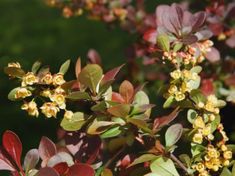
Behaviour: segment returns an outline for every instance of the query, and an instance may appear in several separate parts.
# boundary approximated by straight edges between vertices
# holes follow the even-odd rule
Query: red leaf
[[[60,163],[54,166],[53,168],[61,175],[65,175],[68,171],[69,168],[67,163],[65,162],[61,163]]]
[[[107,83],[108,82],[112,80],[114,80],[115,76],[119,73],[120,69],[124,66],[124,64],[111,70],[106,73],[103,78],[101,82],[101,84]]]
[[[76,78],[78,78],[79,73],[80,75],[81,69],[81,59],[79,58],[78,57],[75,68]]]
[[[125,103],[125,101],[123,97],[118,93],[114,92],[112,92],[112,101],[114,102]]]
[[[203,94],[207,96],[213,93],[214,93],[213,79],[206,79],[202,80],[201,90]]]
[[[157,130],[173,121],[178,115],[179,111],[178,112],[178,108],[177,108],[168,115],[158,118],[157,117],[154,121],[153,130]]]
[[[90,166],[86,164],[83,164],[80,163],[76,164],[70,167],[68,174],[68,176],[94,176],[95,174],[95,173],[94,169]]]
[[[99,54],[96,50],[92,49],[91,48],[88,52],[87,56],[92,64],[96,64],[101,65],[101,59]]]
[[[55,169],[48,167],[43,167],[45,168],[41,168],[37,174],[37,176],[60,176]]]
[[[19,138],[14,132],[10,131],[6,131],[3,135],[2,144],[3,142],[3,147],[16,163],[19,169],[22,170],[21,161],[22,148],[22,144]]]
[[[0,170],[4,170],[15,171],[17,170],[11,163],[6,156],[6,155],[3,149],[1,147],[0,149]]]
[[[125,82],[124,80],[120,86],[119,91],[119,92],[124,99],[126,103],[128,103],[132,100],[134,93],[134,88],[133,86],[129,81],[125,80]]]
[[[55,144],[48,138],[46,137],[42,137],[42,138],[39,145],[39,154],[40,158],[44,161],[46,161],[51,157],[56,154],[56,150],[57,152]],[[42,162],[42,166],[43,165],[46,163]]]
[[[216,62],[220,60],[220,54],[218,50],[216,48],[212,47],[211,46],[211,50],[208,52],[207,52],[205,57],[212,63]]]
[[[150,29],[148,30],[144,33],[143,40],[144,38],[144,40],[149,42],[153,44],[156,44],[157,38],[157,33],[156,29]]]

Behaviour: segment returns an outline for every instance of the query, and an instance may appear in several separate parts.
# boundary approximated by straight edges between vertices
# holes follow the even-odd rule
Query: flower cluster
[[[30,116],[39,117],[39,109],[47,118],[56,117],[57,113],[61,110],[66,110],[66,99],[65,101],[66,91],[61,87],[65,82],[63,73],[58,73],[53,75],[47,70],[32,71],[30,72],[24,73],[19,63],[9,63],[7,69],[14,74],[8,74],[11,76],[16,74],[16,71],[20,71],[25,74],[18,76],[21,82],[21,86],[13,90],[9,95],[15,100],[23,100],[24,104],[22,105],[21,109],[27,111]],[[43,102],[42,106],[39,108],[35,100],[40,97]],[[33,96],[32,100],[29,98]]]

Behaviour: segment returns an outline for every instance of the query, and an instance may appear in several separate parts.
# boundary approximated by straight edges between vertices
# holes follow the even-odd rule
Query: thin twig
[[[124,146],[118,150],[116,154],[111,157],[113,158],[110,158],[104,166],[104,168],[110,167],[108,166],[123,152],[125,148],[125,146]]]
[[[178,166],[180,166],[187,174],[188,172],[188,170],[185,166],[175,155],[171,153],[170,156],[170,158],[178,164]]]

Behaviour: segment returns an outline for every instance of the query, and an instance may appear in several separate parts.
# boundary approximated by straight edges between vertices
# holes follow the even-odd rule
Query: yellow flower
[[[208,172],[205,170],[203,172],[199,173],[199,175],[197,176],[209,176]]]
[[[224,160],[223,162],[223,166],[229,166],[230,162],[229,160]]]
[[[47,90],[43,90],[40,94],[42,95],[40,96],[49,97],[51,96],[51,90],[49,89],[45,89]]]
[[[33,74],[35,73],[29,72],[23,77],[22,81],[22,85],[23,87],[28,85],[32,85],[38,82],[38,78]]]
[[[184,78],[189,79],[193,78],[192,77],[192,73],[191,72],[187,70],[184,70],[182,71]]]
[[[57,87],[54,91],[55,93],[60,94],[64,94],[65,92],[66,91],[62,88],[60,87]]]
[[[198,133],[194,134],[193,138],[193,142],[200,144],[203,142],[203,135],[201,133]]]
[[[207,153],[210,158],[218,158],[220,154],[215,148],[208,148],[208,152]]]
[[[49,85],[50,84],[53,82],[53,75],[52,77],[51,73],[48,73],[41,78],[41,82]]]
[[[54,94],[50,97],[51,101],[52,101],[57,104],[60,108],[61,109],[65,109],[65,105],[66,107],[65,102],[65,96],[62,94]]]
[[[206,105],[202,102],[200,102],[196,105],[200,108],[202,108]]]
[[[198,116],[194,121],[193,125],[195,129],[196,128],[204,128],[205,126],[205,124],[202,117],[200,116]]]
[[[33,101],[31,101],[31,102],[23,104],[21,108],[22,110],[26,110],[30,116],[34,116],[38,117],[39,113],[38,111],[37,104]]]
[[[207,136],[209,140],[214,140],[214,135],[212,134],[210,134]]]
[[[21,68],[21,67],[20,63],[16,62],[11,62],[13,63],[8,63],[8,67],[10,67]]]
[[[181,71],[180,70],[176,70],[172,72],[171,71],[170,76],[174,79],[179,79],[182,75]]]
[[[209,136],[207,135],[211,134],[211,125],[209,124],[207,125],[203,128],[202,133],[204,136]]]
[[[222,151],[227,151],[228,149],[228,147],[226,145],[222,144],[220,148],[221,148]]]
[[[175,85],[171,85],[169,89],[168,88],[168,92],[171,94],[173,94],[177,91],[177,87]]]
[[[64,78],[62,74],[57,74],[53,76],[53,83],[55,86],[59,86],[65,83],[65,82]]]
[[[23,88],[19,88],[16,92],[15,97],[16,99],[29,97],[30,96],[32,95],[31,91],[27,90],[29,89]]]
[[[200,164],[199,162],[196,166],[196,170],[199,172],[203,172],[205,169],[205,168],[204,164],[200,162]]]
[[[72,111],[70,111],[66,110],[64,116],[64,118],[68,119],[66,120],[71,120],[74,114]]]
[[[223,157],[228,160],[232,158],[232,152],[230,151],[226,151],[223,153]]]
[[[43,111],[42,112],[45,116],[49,118],[53,117],[57,117],[56,116],[59,111],[59,108],[57,107],[55,103],[51,102],[46,102],[48,103],[44,103],[42,107],[39,108]]]
[[[209,117],[210,121],[214,121],[215,119],[215,115],[214,114],[210,114]]]
[[[181,92],[177,92],[176,91],[175,96],[176,101],[181,101],[185,99],[185,94],[184,94]]]

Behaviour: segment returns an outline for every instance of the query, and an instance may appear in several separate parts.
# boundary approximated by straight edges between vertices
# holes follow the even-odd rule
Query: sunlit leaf
[[[169,147],[174,145],[180,138],[183,132],[183,126],[180,124],[175,124],[171,126],[167,129],[165,136],[166,146]]]
[[[84,118],[84,114],[80,112],[75,112],[77,113],[74,113],[71,119],[63,118],[64,119],[60,122],[62,123],[60,124],[63,129],[67,131],[76,131],[80,129],[81,129],[81,128],[85,123],[86,122]]]
[[[68,60],[66,62],[62,64],[60,68],[59,73],[64,74],[62,75],[66,74],[67,70],[68,71],[70,64],[70,62],[72,61]]]

